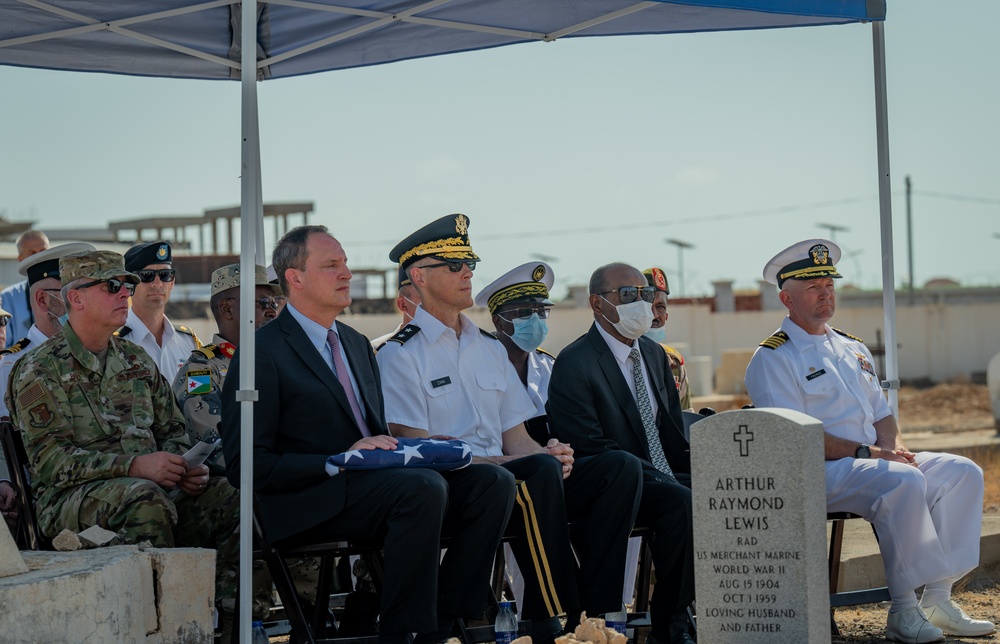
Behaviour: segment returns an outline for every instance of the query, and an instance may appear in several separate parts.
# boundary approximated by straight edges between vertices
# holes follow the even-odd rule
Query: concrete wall
[[[22,552],[29,572],[0,579],[0,641],[7,643],[68,642],[159,644],[203,644],[212,642],[215,551],[189,548],[143,550],[136,546],[119,546],[74,552]]]

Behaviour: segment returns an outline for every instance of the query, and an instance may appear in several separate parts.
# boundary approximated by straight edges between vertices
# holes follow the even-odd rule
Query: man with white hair
[[[827,325],[836,308],[834,280],[841,277],[835,266],[841,255],[840,247],[826,239],[811,239],[796,243],[777,254],[764,266],[764,279],[780,288],[780,300],[789,311],[779,330],[761,343],[747,369],[745,383],[755,406],[793,409],[821,420],[824,426],[825,472],[827,507],[829,512],[852,512],[871,522],[877,531],[891,600],[885,639],[904,642],[936,642],[944,639],[943,633],[958,636],[983,636],[995,631],[993,622],[971,619],[951,598],[952,585],[978,565],[984,489],[982,470],[969,459],[952,454],[907,451],[874,368],[872,355],[859,338]],[[914,589],[925,587],[918,603]]]
[[[27,281],[21,281],[0,291],[0,308],[10,312],[9,326],[6,332],[6,339],[2,344],[2,348],[8,347],[15,341],[25,336],[34,321],[29,304],[27,289]],[[24,232],[18,238],[16,242],[18,262],[22,262],[33,254],[40,252],[49,248],[49,241],[44,232],[32,229]]]

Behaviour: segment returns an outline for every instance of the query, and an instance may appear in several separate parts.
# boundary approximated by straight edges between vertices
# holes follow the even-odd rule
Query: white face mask
[[[631,340],[637,339],[650,329],[654,318],[651,303],[640,299],[634,302],[615,306],[619,318],[619,322],[612,322],[604,316],[622,336]],[[606,298],[599,296],[610,304]]]
[[[663,326],[657,328],[651,328],[643,334],[647,337],[658,343],[662,344],[666,343],[665,327]]]

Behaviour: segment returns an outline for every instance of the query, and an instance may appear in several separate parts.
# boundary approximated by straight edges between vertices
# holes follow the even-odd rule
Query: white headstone
[[[0,517],[0,578],[28,572],[28,569],[4,519]]]
[[[987,373],[987,380],[992,406],[995,427],[1000,434],[1000,352],[992,357],[988,364]]]
[[[811,417],[785,409],[755,409],[724,412],[701,420],[691,427],[691,449],[698,640],[700,644],[732,643],[744,644],[786,642],[793,643],[831,641],[826,543],[826,515],[823,424]]]

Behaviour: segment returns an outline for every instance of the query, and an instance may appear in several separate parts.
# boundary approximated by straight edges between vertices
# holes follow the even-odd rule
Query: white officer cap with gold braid
[[[550,307],[554,304],[549,299],[549,292],[554,282],[554,275],[550,266],[546,262],[535,261],[523,264],[511,270],[487,286],[479,292],[474,301],[477,306],[485,306],[492,314],[501,306],[510,302],[519,301],[543,304]]]
[[[779,287],[779,289],[787,279],[806,280],[826,277],[835,278],[842,278],[835,266],[841,256],[841,250],[838,245],[831,241],[823,239],[809,239],[792,245],[775,255],[766,265],[763,271],[763,276],[766,281]]]
[[[469,218],[463,214],[451,214],[440,218],[424,226],[411,234],[393,248],[389,255],[390,261],[397,263],[405,270],[409,265],[423,257],[435,257],[446,260],[468,260],[479,261],[480,259],[472,250],[468,236]]]

